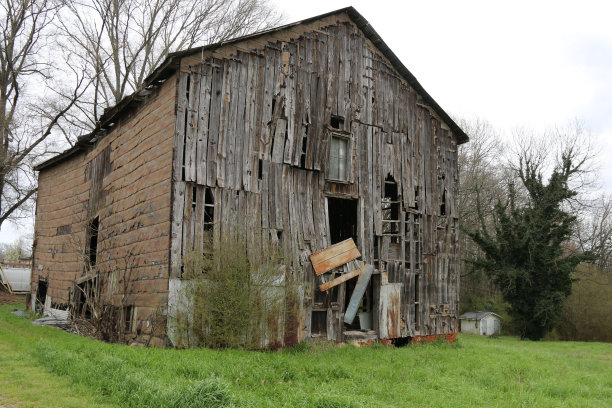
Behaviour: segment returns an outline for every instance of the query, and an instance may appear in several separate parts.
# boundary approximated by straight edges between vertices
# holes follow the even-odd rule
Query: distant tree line
[[[0,261],[10,263],[18,263],[26,261],[30,258],[32,254],[31,249],[31,240],[21,237],[11,243],[0,243]]]

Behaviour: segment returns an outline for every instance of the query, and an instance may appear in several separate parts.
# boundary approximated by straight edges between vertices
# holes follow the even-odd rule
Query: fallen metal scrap
[[[51,316],[46,316],[39,319],[32,321],[32,325],[43,326],[48,326],[57,327],[66,330],[70,330],[70,322],[66,319],[59,319],[55,317]]]

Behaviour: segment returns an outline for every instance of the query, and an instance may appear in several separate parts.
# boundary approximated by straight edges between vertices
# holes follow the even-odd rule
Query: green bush
[[[232,231],[206,246],[212,250],[195,250],[184,258],[185,276],[191,284],[185,286],[192,319],[181,319],[190,323],[189,329],[198,344],[212,348],[256,348],[280,346],[294,326],[295,316],[287,312],[295,309],[295,291],[291,266],[281,245],[270,241],[269,234],[264,231],[249,233]]]

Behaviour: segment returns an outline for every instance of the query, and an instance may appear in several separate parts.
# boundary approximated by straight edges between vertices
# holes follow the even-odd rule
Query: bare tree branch
[[[89,124],[82,131],[88,131],[96,122],[101,111],[116,104],[129,94],[140,89],[146,77],[172,52],[202,44],[220,41],[273,26],[280,22],[281,17],[266,0],[86,0],[76,1],[62,0],[65,6],[58,27],[62,33],[62,45],[65,52],[86,65],[86,73],[94,83],[87,96],[79,101],[81,115],[86,114],[86,119],[73,119],[74,124]]]

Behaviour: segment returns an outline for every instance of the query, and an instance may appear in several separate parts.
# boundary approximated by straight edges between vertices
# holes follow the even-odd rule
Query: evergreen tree
[[[572,163],[576,158],[571,149],[562,154],[560,163],[554,170],[547,184],[543,182],[541,161],[531,159],[526,155],[521,158],[517,176],[525,190],[527,199],[518,203],[516,186],[510,182],[508,201],[498,201],[495,207],[495,214],[492,234],[486,227],[482,210],[479,205],[480,229],[465,231],[482,250],[484,256],[468,260],[473,266],[486,272],[498,286],[510,307],[509,313],[513,324],[523,339],[539,340],[554,328],[562,312],[564,301],[571,294],[572,274],[580,262],[592,259],[592,254],[570,251],[567,244],[577,217],[564,210],[563,204],[578,194],[567,185],[570,178],[579,172],[584,162]]]

